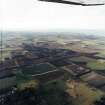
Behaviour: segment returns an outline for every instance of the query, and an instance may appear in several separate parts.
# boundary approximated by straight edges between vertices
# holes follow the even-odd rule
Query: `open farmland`
[[[90,53],[88,54],[93,53],[99,52],[98,53],[105,51],[105,46],[104,48],[105,44],[103,44],[102,45],[101,40],[84,40],[86,41],[81,40],[80,41],[76,41],[72,43],[68,44],[65,45],[66,50],[67,49],[70,49],[74,51],[76,51],[82,53]]]
[[[96,99],[100,99],[100,98],[104,93],[99,90],[94,90],[91,88],[86,84],[81,82],[77,82],[76,86],[77,85],[75,88],[75,89],[74,93],[73,91],[70,87],[71,87],[71,84],[69,83],[67,83],[68,88],[67,89],[68,94],[72,95],[71,94],[72,91],[73,93],[74,94],[77,96],[73,99],[73,105],[93,105],[93,103]]]
[[[60,67],[71,64],[70,62],[67,61],[69,60],[63,59],[59,60],[55,60],[50,62],[52,64],[57,67]]]
[[[97,45],[97,40],[86,40],[84,41],[80,42],[85,45]]]
[[[103,87],[105,84],[105,77],[101,75],[94,72],[91,72],[87,74],[82,76],[81,77],[82,80],[88,83],[88,84],[97,88]]]
[[[56,71],[50,72],[40,76],[41,75],[37,75],[34,77],[40,81],[42,82],[40,83],[45,83],[57,80],[66,79],[71,77],[65,70],[61,69],[57,69]]]
[[[22,50],[22,48],[18,48],[20,47],[16,48],[4,48],[2,51],[2,59],[0,55],[0,61],[1,59],[4,60],[6,58],[11,57],[11,52],[16,51]],[[1,50],[0,53],[1,55]]]
[[[39,64],[31,66],[21,68],[22,73],[25,75],[35,75],[44,73],[55,70],[57,68],[52,65],[48,63],[41,63],[43,64]]]
[[[85,63],[90,62],[95,60],[95,59],[83,56],[78,56],[80,57],[73,57],[69,59],[69,60],[73,62],[77,62],[80,63],[78,62],[82,63],[84,62]]]
[[[104,58],[105,60],[105,51],[103,51],[95,55],[97,57]]]
[[[44,35],[41,33],[25,33],[23,36],[15,34],[17,35],[13,37],[10,37],[13,39],[8,39],[3,48],[3,58],[7,58],[0,64],[0,72],[1,70],[0,76],[5,79],[5,74],[8,74],[10,71],[16,75],[16,80],[14,80],[16,84],[13,88],[13,90],[15,86],[16,90],[26,90],[30,88],[35,88],[39,85],[38,91],[38,95],[42,100],[42,104],[39,105],[93,105],[93,102],[101,97],[105,92],[105,57],[104,59],[105,53],[105,42],[101,40],[105,38],[100,38],[97,36],[80,34],[78,35],[67,34],[67,35],[60,33],[49,33],[44,33]],[[3,73],[3,71],[7,70],[8,68],[8,72]],[[42,91],[42,96],[40,97],[39,95]],[[26,92],[26,96],[30,96]],[[36,102],[36,98],[35,96],[35,100]],[[10,54],[9,56],[7,55]],[[33,101],[33,96],[32,99]]]
[[[89,53],[89,54],[103,51],[104,49],[105,51],[105,49],[102,48],[101,50],[101,48],[96,46],[97,45],[94,45],[90,46],[92,45],[86,46],[82,44],[74,44],[76,45],[72,45],[64,48],[69,49],[70,49],[70,50],[82,53]]]
[[[1,55],[0,57],[0,61],[5,59],[5,58],[10,56],[10,52],[8,51],[4,51],[1,58]]]
[[[99,59],[101,60],[98,60],[90,62],[87,63],[87,67],[93,70],[105,70],[105,60]]]
[[[28,81],[32,80],[32,77],[24,75],[20,73],[17,73],[16,76],[16,82],[17,86]]]

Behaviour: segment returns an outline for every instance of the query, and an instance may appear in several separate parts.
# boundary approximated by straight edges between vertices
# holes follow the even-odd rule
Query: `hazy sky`
[[[2,28],[4,30],[48,30],[67,29],[105,29],[105,6],[89,6],[91,7],[75,6],[71,5],[47,2],[43,2],[35,0],[0,0],[0,11],[0,28]]]

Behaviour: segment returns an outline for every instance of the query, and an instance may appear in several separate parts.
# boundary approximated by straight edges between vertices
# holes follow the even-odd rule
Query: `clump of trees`
[[[100,100],[96,100],[94,103],[94,105],[105,105],[105,96],[103,96],[103,98],[102,96]]]
[[[23,90],[23,86],[22,89],[21,91],[20,89],[15,92],[15,93],[10,96],[7,97],[5,101],[4,105],[72,105],[72,101],[71,101],[69,96],[67,94],[64,89],[66,88],[64,87],[63,86],[62,81],[61,83],[57,82],[51,82],[53,83],[49,83],[45,85],[40,85],[38,86],[37,84],[37,88],[33,88],[33,84],[32,87],[30,86],[29,85],[27,89],[27,85]]]

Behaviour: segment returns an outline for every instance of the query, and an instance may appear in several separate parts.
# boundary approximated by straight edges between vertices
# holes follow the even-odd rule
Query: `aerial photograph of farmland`
[[[18,32],[6,31],[1,33],[3,34],[2,38],[2,42],[0,45],[0,101],[0,105],[105,105],[105,38],[104,33],[92,32],[93,33],[77,31],[65,32]]]
[[[105,105],[105,0],[0,0],[0,105]]]

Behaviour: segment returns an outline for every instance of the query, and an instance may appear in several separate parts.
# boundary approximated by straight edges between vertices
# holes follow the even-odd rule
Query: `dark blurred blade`
[[[89,6],[100,5],[104,5],[105,4],[104,0],[102,3],[101,0],[90,0],[92,1],[84,0],[86,1],[82,0],[81,1],[79,0],[39,0],[41,1],[54,2],[67,4],[76,5]]]
[[[41,1],[54,2],[67,4],[80,5],[82,4],[78,2],[71,2],[73,1],[69,2],[71,1],[58,0],[39,0]]]

